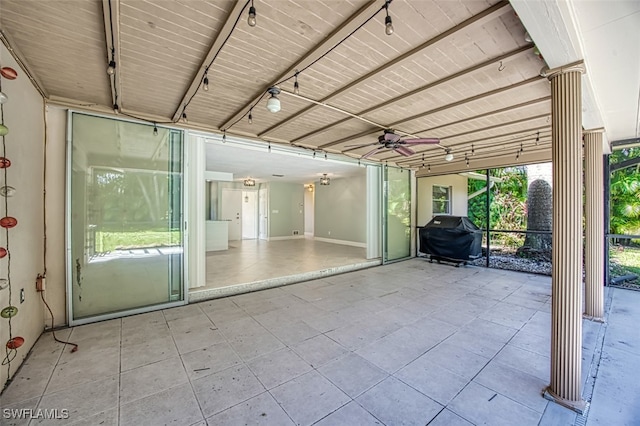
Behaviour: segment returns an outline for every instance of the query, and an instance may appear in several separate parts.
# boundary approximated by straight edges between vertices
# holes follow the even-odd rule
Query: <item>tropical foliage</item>
[[[491,202],[490,207],[490,228],[501,230],[526,230],[526,217],[527,181],[526,168],[522,167],[508,167],[510,168],[490,169],[490,177],[501,178],[490,189]],[[487,196],[486,191],[468,201],[468,217],[480,228],[486,229],[486,204]],[[493,233],[491,237],[493,243],[515,249],[521,246],[524,240],[524,234],[500,233]],[[468,179],[468,193],[472,194],[486,187],[486,181],[473,179]],[[476,172],[486,174],[486,170]]]
[[[610,193],[611,193],[610,230],[612,234],[640,234],[640,164],[630,167],[617,170],[611,174]],[[610,157],[610,164],[616,164],[628,160],[640,157],[640,147],[627,149],[613,152]]]

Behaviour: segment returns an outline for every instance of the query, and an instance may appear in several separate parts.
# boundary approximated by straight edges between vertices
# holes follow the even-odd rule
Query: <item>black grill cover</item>
[[[420,252],[435,256],[456,260],[464,261],[481,256],[482,232],[468,217],[448,216],[435,216],[429,223],[419,230]]]

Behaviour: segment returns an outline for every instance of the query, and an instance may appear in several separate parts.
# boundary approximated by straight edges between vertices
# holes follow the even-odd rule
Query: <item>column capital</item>
[[[540,75],[547,78],[551,80],[559,75],[568,73],[573,72],[579,72],[582,74],[587,73],[584,65],[584,61],[581,60],[576,62],[561,66],[556,68],[550,69],[548,67],[544,67],[540,72]]]
[[[592,134],[601,134],[605,132],[605,131],[604,127],[599,127],[601,128],[587,129],[583,130],[583,135]]]

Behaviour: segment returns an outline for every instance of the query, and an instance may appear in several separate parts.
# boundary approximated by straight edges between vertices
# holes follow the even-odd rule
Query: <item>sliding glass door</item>
[[[385,165],[383,173],[384,203],[383,201],[383,226],[384,230],[383,235],[383,262],[388,262],[408,258],[411,254],[411,174],[409,170]]]
[[[118,316],[175,304],[184,300],[183,283],[183,171],[182,167],[183,147],[181,131],[150,126],[81,114],[73,113],[70,120],[70,135],[68,203],[68,267],[70,282],[71,322],[76,324],[92,320]]]

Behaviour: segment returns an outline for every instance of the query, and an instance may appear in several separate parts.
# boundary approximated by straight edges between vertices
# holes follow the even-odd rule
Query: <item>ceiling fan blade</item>
[[[382,146],[375,148],[368,152],[361,157],[361,159],[367,158],[372,155],[377,151],[386,147],[383,146]]]
[[[400,154],[407,157],[412,155],[416,153],[412,150],[404,146],[400,145],[397,146],[393,149]]]
[[[401,136],[394,133],[389,132],[385,132],[384,135],[384,139],[385,141],[394,142],[394,143],[400,140]]]
[[[369,146],[376,145],[379,143],[377,142],[373,142],[375,143],[362,144],[358,144],[344,145],[344,147],[364,147]]]
[[[406,139],[402,141],[401,142],[401,143],[409,145],[431,144],[438,144],[441,140],[437,138],[413,138],[411,139]]]

